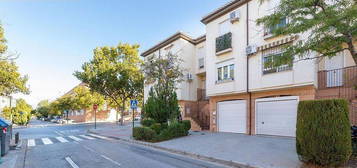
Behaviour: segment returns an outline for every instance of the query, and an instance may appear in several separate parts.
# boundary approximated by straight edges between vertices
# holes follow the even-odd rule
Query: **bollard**
[[[15,144],[18,144],[19,140],[19,133],[18,131],[15,135]]]

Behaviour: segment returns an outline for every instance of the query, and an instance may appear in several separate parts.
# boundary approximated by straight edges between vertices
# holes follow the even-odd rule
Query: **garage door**
[[[272,135],[283,136],[288,136],[295,137],[296,125],[297,113],[298,97],[292,96],[287,97],[272,98],[262,99],[256,99],[256,134]]]
[[[246,133],[246,101],[244,100],[234,100],[236,101],[231,101],[219,102],[218,105],[218,131],[221,132],[242,133]]]

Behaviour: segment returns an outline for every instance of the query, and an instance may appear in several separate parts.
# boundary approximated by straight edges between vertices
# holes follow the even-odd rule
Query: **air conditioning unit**
[[[250,55],[256,53],[257,51],[257,46],[255,45],[250,45],[246,47],[246,55]]]
[[[237,21],[239,21],[240,17],[240,12],[238,11],[234,11],[230,13],[230,19],[231,23],[233,23]]]
[[[190,73],[187,74],[187,79],[188,81],[192,81],[193,79],[193,75]]]

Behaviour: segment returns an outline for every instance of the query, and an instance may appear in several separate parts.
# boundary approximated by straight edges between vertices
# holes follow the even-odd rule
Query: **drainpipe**
[[[249,135],[252,135],[252,109],[251,104],[252,98],[252,94],[249,90],[249,57],[247,54],[246,62],[247,66],[245,67],[247,68],[246,71],[247,80],[246,83],[246,91],[248,95],[248,102],[249,120]],[[247,31],[246,36],[246,44],[248,47],[249,43],[249,2],[248,0],[246,7],[247,5],[246,14],[246,27]]]

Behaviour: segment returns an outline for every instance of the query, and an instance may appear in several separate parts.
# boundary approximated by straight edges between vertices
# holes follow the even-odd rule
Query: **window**
[[[218,81],[221,81],[222,79],[222,67],[218,68],[218,72],[217,70],[218,74]]]
[[[217,78],[218,76],[217,82],[227,81],[230,80],[234,80],[234,64],[230,64],[232,65],[228,65],[221,67],[217,68],[217,74],[218,72]]]
[[[281,46],[273,48],[263,51],[263,74],[267,74],[272,73],[285,71],[293,69],[292,68],[292,62],[287,64],[279,65],[281,66],[276,66],[274,65],[279,57],[283,54],[283,47]]]
[[[200,69],[204,68],[204,58],[199,58],[198,63],[199,61],[199,67]]]
[[[216,53],[227,49],[232,48],[232,33],[230,32],[228,33],[227,33],[221,36],[216,38]]]
[[[266,28],[264,32],[264,36],[267,36],[272,34],[272,32],[279,28],[282,28],[286,26],[287,24],[287,18],[282,18],[279,23],[280,24],[277,24],[268,28]]]

